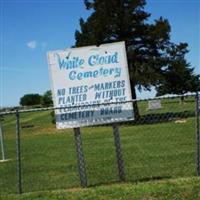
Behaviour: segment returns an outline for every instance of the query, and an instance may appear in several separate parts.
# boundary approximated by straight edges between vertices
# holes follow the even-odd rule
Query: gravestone
[[[161,109],[162,108],[161,104],[161,100],[157,99],[156,100],[152,100],[148,101],[148,110],[152,110]]]

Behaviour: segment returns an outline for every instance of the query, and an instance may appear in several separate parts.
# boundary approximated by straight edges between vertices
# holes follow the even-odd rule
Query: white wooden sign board
[[[112,43],[99,46],[91,46],[79,48],[75,48],[63,50],[59,50],[48,52],[48,60],[50,75],[53,96],[54,106],[60,108],[55,111],[56,119],[56,125],[58,129],[79,127],[93,125],[125,121],[134,119],[133,114],[133,108],[132,103],[118,103],[124,101],[128,101],[132,99],[131,93],[129,76],[127,63],[125,46],[124,42],[119,42],[115,43]],[[101,105],[100,104],[110,103],[117,102],[117,104]],[[100,106],[88,106],[96,104]]]
[[[148,110],[154,110],[162,108],[161,103],[161,101],[159,100],[152,100],[148,101]]]

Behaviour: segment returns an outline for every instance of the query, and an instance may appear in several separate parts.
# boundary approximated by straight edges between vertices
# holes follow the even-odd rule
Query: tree
[[[24,95],[24,96],[20,98],[20,105],[24,106],[28,106],[37,105],[41,104],[41,97],[42,99],[41,95],[37,94],[28,94]]]
[[[168,69],[164,72],[164,79],[162,79],[160,83],[157,87],[157,96],[167,94],[177,94],[182,95],[187,92],[195,92],[200,90],[200,75],[195,75],[194,72],[194,68],[190,67],[190,65],[186,60],[184,55],[188,52],[186,44],[180,43],[182,44],[171,46],[170,53],[169,65]]]
[[[141,91],[142,89],[146,90],[150,90],[152,86],[156,86],[161,85],[166,78],[166,74],[174,65],[174,68],[178,67],[177,61],[172,58],[178,56],[181,51],[177,48],[182,46],[183,53],[186,49],[187,44],[183,43],[176,45],[170,41],[170,33],[171,29],[168,20],[161,17],[152,23],[147,23],[150,16],[150,13],[145,12],[144,8],[146,4],[146,0],[85,0],[84,2],[87,9],[93,11],[85,22],[81,17],[80,22],[80,30],[75,32],[75,37],[76,41],[75,46],[77,47],[89,45],[98,45],[106,43],[121,41],[125,41],[127,53],[130,78],[132,94],[132,98],[136,100],[136,87]],[[137,104],[134,102],[134,109],[136,117],[139,115]],[[189,69],[186,65],[182,65],[183,68]]]
[[[52,92],[49,90],[45,92],[42,97],[41,102],[42,106],[48,107],[49,106],[53,105],[52,96]]]
[[[75,35],[77,47],[88,45],[99,45],[103,43],[107,43],[121,41],[125,41],[127,53],[132,94],[132,98],[136,100],[136,92],[135,87],[137,86],[139,90],[144,89],[149,91],[152,85],[157,85],[159,80],[162,78],[163,71],[167,63],[167,52],[166,50],[170,43],[170,26],[167,20],[162,18],[157,19],[153,24],[148,24],[147,21],[150,15],[150,14],[144,11],[144,7],[146,3],[145,0],[93,0],[89,1],[85,0],[85,5],[88,10],[93,10],[93,12],[86,22],[80,18],[80,31],[76,31]],[[134,104],[134,108],[136,116],[138,115],[138,111],[137,104]]]

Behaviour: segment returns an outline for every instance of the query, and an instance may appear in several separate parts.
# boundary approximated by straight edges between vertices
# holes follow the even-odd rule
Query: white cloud
[[[30,41],[26,43],[27,47],[31,49],[35,49],[37,45],[37,42],[35,40],[31,40],[33,41]]]

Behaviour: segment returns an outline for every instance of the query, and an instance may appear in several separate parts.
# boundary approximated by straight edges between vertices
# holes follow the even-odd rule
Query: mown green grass
[[[196,172],[195,159],[195,117],[186,118],[184,123],[175,123],[175,119],[168,122],[164,122],[152,124],[144,124],[135,126],[131,125],[124,125],[120,126],[121,140],[125,165],[126,180],[133,183],[141,181],[156,180],[180,177],[194,176]],[[21,130],[22,180],[23,192],[28,192],[44,190],[50,190],[72,188],[81,186],[77,170],[77,163],[73,132],[73,129],[59,130],[55,130],[55,125],[51,123],[51,117],[48,110],[45,112],[20,114]],[[115,150],[111,126],[99,126],[93,127],[82,128],[83,145],[89,186],[97,186],[103,184],[118,183],[118,173],[116,161]],[[0,192],[4,194],[7,193],[15,193],[17,190],[15,144],[15,115],[5,117],[3,124],[7,156],[11,161],[0,164]],[[146,101],[139,104],[141,115],[159,112],[183,112],[185,111],[194,112],[194,104],[191,100],[181,104],[175,100],[172,102],[167,101],[162,103],[163,108],[156,111],[148,111]],[[22,128],[27,125],[31,125],[30,128]]]
[[[163,181],[149,182],[133,184],[129,183],[123,184],[114,184],[95,187],[84,189],[78,188],[63,190],[41,191],[37,192],[33,192],[20,195],[2,195],[0,199],[5,200],[32,200],[30,199],[39,200],[99,200],[157,200],[200,200],[200,179],[192,177],[193,178],[175,179],[167,180]]]

